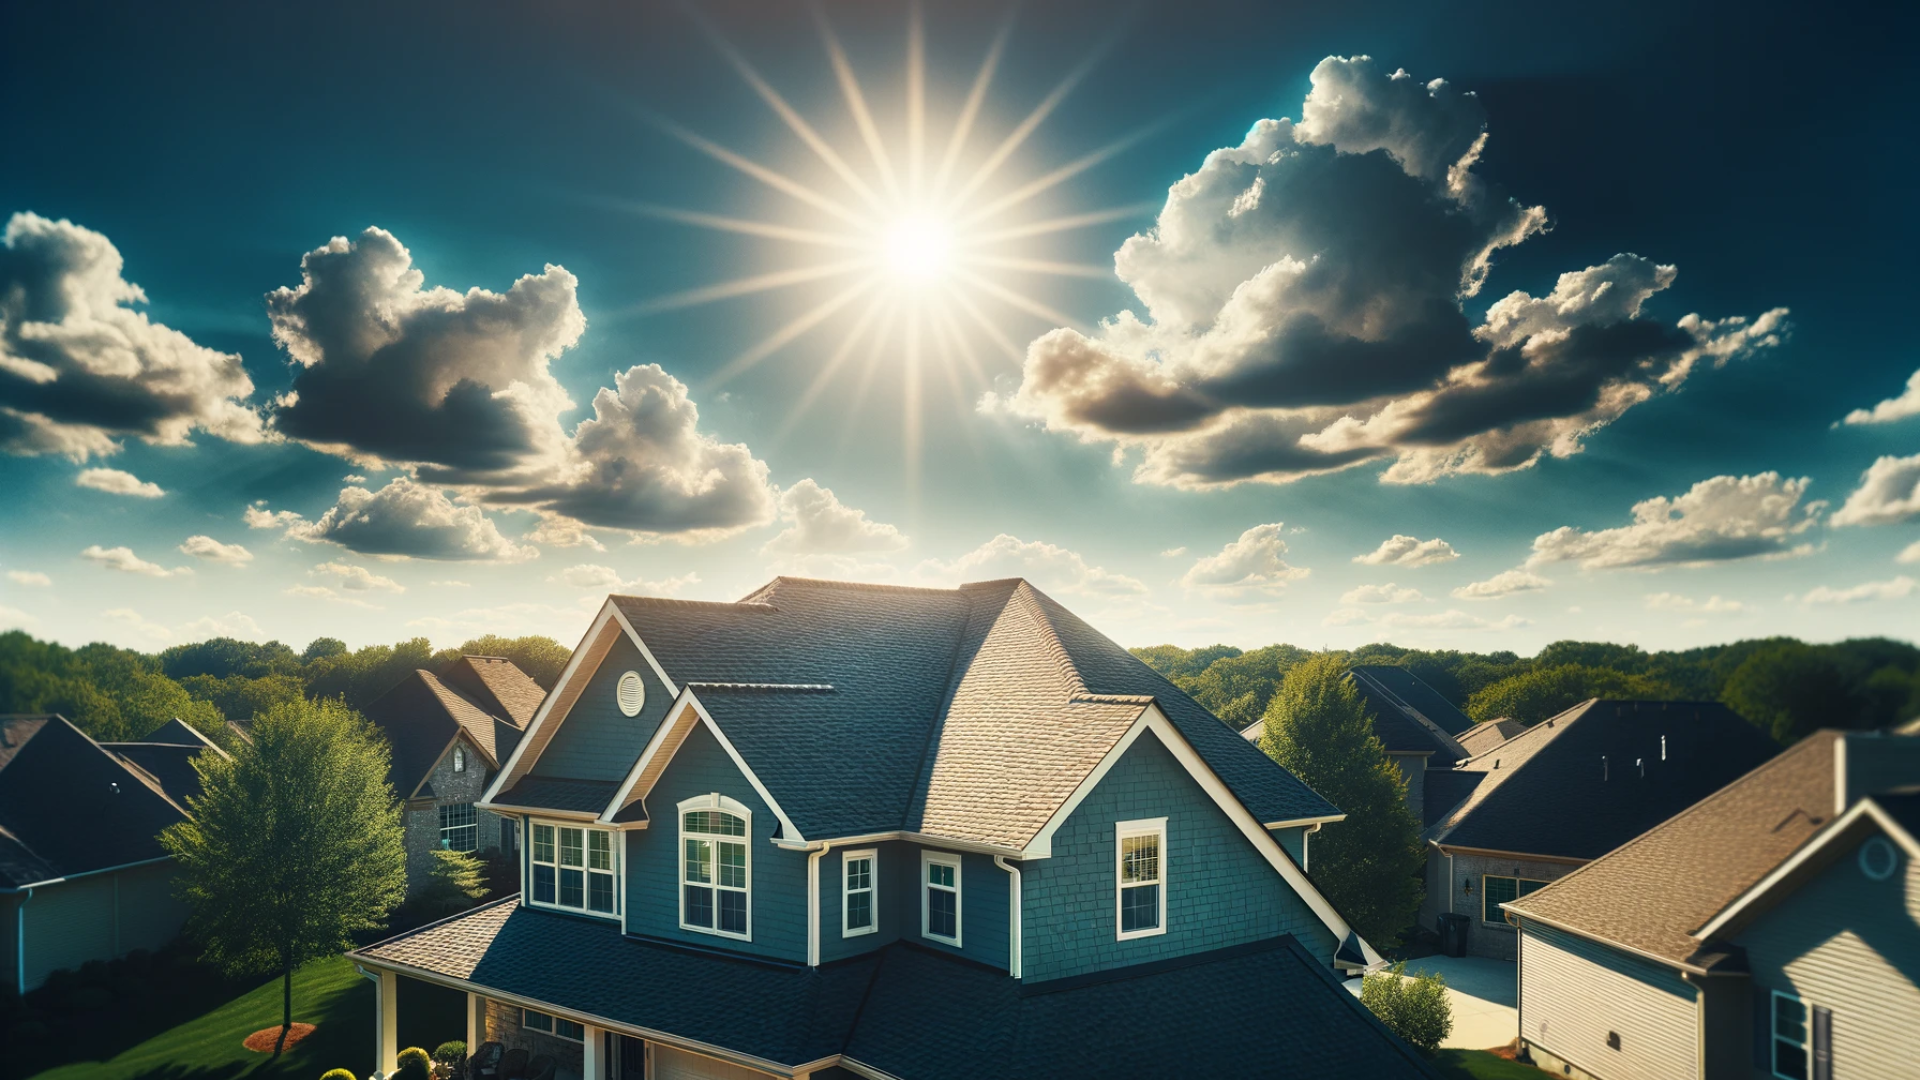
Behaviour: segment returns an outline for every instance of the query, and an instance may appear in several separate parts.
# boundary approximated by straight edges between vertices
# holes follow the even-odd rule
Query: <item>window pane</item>
[[[522,1027],[545,1032],[552,1032],[555,1018],[550,1015],[530,1010],[523,1010]]]
[[[1777,1073],[1792,1080],[1807,1080],[1807,1055],[1804,1048],[1784,1042],[1775,1041],[1775,1061],[1774,1068]]]
[[[1487,922],[1504,922],[1504,912],[1500,909],[1499,904],[1517,899],[1516,879],[1509,877],[1484,877],[1483,917]]]
[[[1159,877],[1159,837],[1155,835],[1126,837],[1122,842],[1121,865],[1123,882],[1146,882],[1157,881]]]
[[[590,832],[588,836],[589,868],[597,870],[612,870],[610,834],[602,832]]]
[[[684,880],[693,883],[707,884],[712,882],[712,842],[688,838],[685,842],[685,860]]]
[[[1774,997],[1774,1032],[1777,1037],[1800,1043],[1807,1042],[1805,1025],[1806,1008],[1803,1002],[1783,997]]]
[[[863,858],[849,861],[846,866],[847,886],[848,890],[860,890],[869,888],[871,884],[872,860]]]
[[[713,890],[709,887],[688,884],[684,888],[685,922],[691,926],[711,928],[713,924]]]
[[[564,866],[584,866],[582,854],[582,829],[564,828],[559,829],[560,839],[560,864]]]
[[[862,891],[848,894],[847,898],[846,925],[848,929],[864,929],[873,926],[872,897],[871,892]]]
[[[948,938],[957,937],[957,893],[930,887],[927,891],[928,935]]]
[[[582,907],[584,899],[583,876],[581,871],[574,869],[561,869],[560,874],[560,894],[558,902],[561,906]]]
[[[1129,932],[1154,929],[1159,926],[1159,885],[1153,884],[1124,888],[1121,892],[1121,932]]]
[[[718,861],[719,884],[723,887],[744,889],[747,885],[746,856],[745,844],[720,842],[713,845],[717,849]]]
[[[746,836],[745,823],[743,819],[734,815],[719,811],[695,811],[684,814],[683,825],[686,831],[723,835]]]
[[[597,912],[610,913],[614,912],[614,877],[610,874],[592,873],[588,875],[589,909]]]
[[[578,1041],[583,1041],[585,1032],[584,1026],[564,1018],[554,1018],[554,1030],[557,1035]]]
[[[930,885],[952,888],[954,884],[954,867],[946,864],[930,863],[927,866],[927,880]]]
[[[1549,883],[1538,881],[1528,881],[1524,880],[1519,882],[1518,890],[1518,895],[1523,897],[1532,893],[1544,887]]]
[[[535,824],[533,828],[533,859],[537,862],[551,863],[555,861],[554,838],[554,826]]]
[[[730,933],[743,934],[747,933],[747,893],[723,890],[719,894],[719,916],[718,929]]]
[[[546,903],[555,902],[555,871],[553,867],[536,865],[533,869],[533,894],[536,901]]]

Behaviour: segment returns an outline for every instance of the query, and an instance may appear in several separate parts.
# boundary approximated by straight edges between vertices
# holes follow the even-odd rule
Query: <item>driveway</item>
[[[1453,1029],[1441,1047],[1471,1049],[1488,1049],[1508,1045],[1517,1035],[1517,984],[1516,965],[1512,962],[1476,957],[1430,956],[1408,961],[1407,972],[1439,974],[1445,979],[1452,1008]],[[1344,983],[1356,996],[1360,993],[1361,980],[1352,978]]]

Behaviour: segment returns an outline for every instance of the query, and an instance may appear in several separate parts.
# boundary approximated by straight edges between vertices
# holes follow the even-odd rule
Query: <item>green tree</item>
[[[511,661],[543,689],[551,690],[571,657],[571,650],[550,637],[533,635],[517,638],[507,638],[496,635],[488,635],[464,642],[458,649],[458,654],[497,656]]]
[[[1197,676],[1173,679],[1175,683],[1206,707],[1237,728],[1244,728],[1265,715],[1269,703],[1290,668],[1311,654],[1294,646],[1279,644],[1216,660]]]
[[[337,638],[323,636],[316,638],[309,643],[302,652],[300,658],[303,664],[349,652],[345,643]]]
[[[1328,897],[1360,933],[1371,941],[1386,942],[1413,923],[1424,891],[1416,875],[1425,858],[1419,843],[1419,821],[1406,805],[1406,782],[1373,732],[1373,718],[1348,676],[1349,658],[1341,653],[1312,654],[1291,668],[1267,708],[1261,746],[1266,753],[1347,815],[1346,820],[1326,826],[1313,840],[1314,877]]]
[[[1134,648],[1130,650],[1134,655],[1170,679],[1190,678],[1201,674],[1215,661],[1239,656],[1243,651],[1234,646],[1219,644],[1193,649],[1185,649],[1169,644]]]
[[[195,760],[204,791],[190,801],[191,819],[168,828],[160,840],[179,865],[179,891],[192,907],[188,931],[202,944],[205,957],[233,974],[279,972],[283,981],[283,1026],[277,1056],[292,1020],[291,979],[296,966],[351,946],[353,933],[378,928],[404,896],[406,881],[399,807],[386,777],[390,759],[386,745],[359,715],[337,702],[300,701],[278,705],[253,721],[250,743],[238,743],[231,758],[202,753]]]
[[[457,913],[468,908],[486,896],[489,890],[483,882],[484,866],[482,861],[471,853],[440,849],[432,852],[433,860],[426,879],[414,898],[422,911],[436,918]]]
[[[1403,960],[1387,971],[1366,974],[1362,982],[1360,1001],[1387,1027],[1423,1054],[1432,1056],[1452,1029],[1451,1003],[1446,993],[1446,984],[1442,975],[1417,973],[1408,977]]]
[[[193,697],[213,704],[226,718],[244,723],[280,704],[303,698],[303,685],[299,679],[289,675],[272,675],[256,678],[234,675],[223,678],[203,674],[186,677],[180,680],[182,687]]]
[[[1772,735],[1781,745],[1790,745],[1821,727],[1860,727],[1865,702],[1846,677],[1841,665],[1827,649],[1787,640],[1751,653],[1729,677],[1720,697],[1725,704]]]
[[[1579,664],[1562,664],[1554,667],[1538,668],[1494,683],[1470,697],[1467,712],[1476,722],[1507,717],[1532,725],[1592,698],[1631,700],[1675,700],[1682,695],[1670,684],[1643,676]]]

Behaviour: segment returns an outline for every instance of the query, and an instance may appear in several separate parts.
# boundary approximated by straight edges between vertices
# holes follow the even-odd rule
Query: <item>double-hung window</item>
[[[877,852],[873,850],[848,851],[842,856],[843,910],[843,938],[873,933],[877,931]]]
[[[1117,937],[1121,940],[1164,934],[1166,929],[1166,818],[1157,818],[1116,823],[1116,901]]]
[[[1790,994],[1776,991],[1771,994],[1771,1065],[1773,1075],[1784,1080],[1809,1080],[1809,1023],[1808,1008],[1802,1000]]]
[[[442,804],[438,808],[440,848],[447,850],[467,852],[476,850],[478,846],[478,830],[476,809],[473,803]]]
[[[1544,887],[1549,882],[1514,877],[1483,875],[1483,921],[1490,923],[1502,923],[1506,921],[1506,914],[1500,905],[1530,894]]]
[[[529,1009],[522,1009],[522,1027],[576,1042],[584,1041],[585,1030],[583,1025],[568,1019]]]
[[[923,937],[956,946],[961,945],[961,858],[957,855],[927,851],[922,853]]]
[[[618,848],[613,831],[566,825],[535,822],[531,827],[531,889],[533,903],[616,917],[619,913]]]
[[[681,927],[750,941],[750,893],[749,810],[738,802],[716,794],[688,800],[679,805],[682,858]]]

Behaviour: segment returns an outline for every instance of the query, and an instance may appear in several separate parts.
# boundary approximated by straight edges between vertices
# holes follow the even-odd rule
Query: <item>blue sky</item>
[[[923,5],[920,170],[914,180],[908,6],[828,3],[819,8],[866,106],[865,128],[804,5],[450,5],[126,12],[71,4],[20,13],[0,59],[12,123],[0,169],[0,494],[0,622],[71,643],[103,639],[148,649],[212,634],[363,643],[423,634],[446,646],[478,633],[575,635],[609,589],[728,600],[781,572],[926,585],[1023,573],[1124,642],[1350,645],[1370,641],[1524,652],[1566,636],[1678,647],[1770,634],[1913,636],[1920,578],[1920,363],[1899,313],[1911,306],[1914,140],[1894,113],[1912,21],[1806,23],[1782,5],[1726,16],[1672,2],[1543,16],[1533,5]]]

